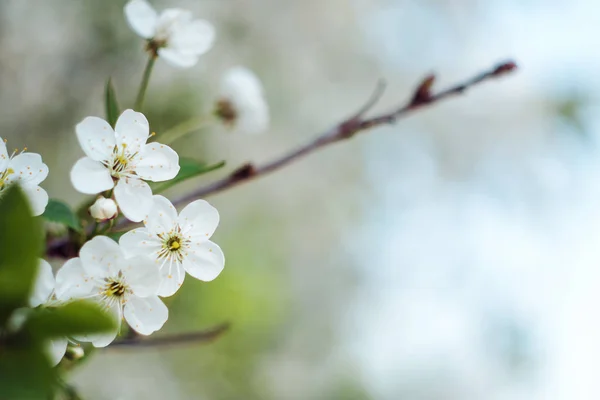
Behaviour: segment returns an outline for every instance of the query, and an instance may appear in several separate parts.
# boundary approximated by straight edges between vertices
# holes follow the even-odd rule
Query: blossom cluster
[[[97,347],[105,347],[116,339],[124,319],[131,329],[142,335],[149,335],[161,329],[168,318],[168,309],[160,298],[174,295],[182,285],[186,275],[206,282],[214,280],[224,268],[225,258],[222,249],[210,239],[219,224],[219,212],[205,200],[192,201],[179,212],[167,197],[154,194],[148,182],[163,182],[175,179],[180,171],[179,155],[169,145],[153,140],[148,119],[140,110],[126,109],[113,123],[95,116],[86,117],[75,128],[76,137],[84,154],[70,170],[70,180],[76,191],[97,197],[87,204],[91,223],[107,228],[100,234],[98,230],[88,231],[77,257],[69,259],[55,273],[47,260],[40,259],[36,281],[30,297],[30,307],[56,307],[78,299],[85,299],[98,303],[115,321],[116,330],[101,334],[55,339],[47,344],[54,365],[61,361],[69,342],[90,342]],[[130,0],[123,9],[131,29],[144,38],[151,60],[159,58],[171,65],[181,68],[193,67],[215,42],[215,30],[209,22],[193,18],[190,12],[179,9],[167,9],[158,14],[145,0]],[[263,133],[268,128],[269,114],[260,80],[245,67],[234,67],[225,72],[210,117],[234,133]],[[49,174],[48,168],[39,154],[16,150],[9,155],[5,142],[0,139],[0,195],[11,184],[19,184],[27,197],[34,215],[42,215],[49,201],[47,192],[39,186]],[[116,240],[108,235],[115,219],[144,224],[123,234]]]

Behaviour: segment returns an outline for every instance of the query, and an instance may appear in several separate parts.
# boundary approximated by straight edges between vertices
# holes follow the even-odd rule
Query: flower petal
[[[49,198],[47,192],[42,188],[38,186],[23,188],[24,192],[27,197],[34,216],[38,216],[44,213],[46,207],[48,203]]]
[[[103,333],[82,335],[74,335],[74,338],[79,341],[86,342],[91,342],[94,346],[98,348],[105,347],[112,343],[116,337],[120,329],[122,315],[121,317],[120,305],[115,303],[110,307],[103,303],[99,303],[100,307],[103,307],[110,317],[116,321],[115,325],[115,329],[111,331]]]
[[[146,39],[149,39],[153,37],[155,33],[158,16],[155,10],[144,0],[131,0],[125,6],[124,10],[127,21],[130,26],[137,34]]]
[[[75,127],[76,134],[81,147],[86,155],[90,158],[96,161],[104,161],[109,160],[114,150],[115,144],[115,134],[108,122],[98,117],[87,117]]]
[[[158,49],[158,55],[168,63],[172,66],[180,68],[188,68],[193,66],[197,63],[199,59],[199,55],[196,54],[184,53],[177,49],[167,47]]]
[[[79,258],[72,258],[65,263],[57,272],[56,277],[56,283],[55,294],[57,299],[63,301],[86,297],[93,293],[94,283],[86,274],[82,266],[81,259]]]
[[[56,366],[62,359],[65,354],[67,348],[68,342],[67,338],[63,337],[57,339],[49,340],[46,345],[47,350],[50,360],[52,366]]]
[[[120,179],[114,190],[114,194],[121,211],[125,217],[134,222],[140,222],[146,217],[153,203],[151,189],[147,183],[139,179],[125,178],[124,179]]]
[[[129,325],[137,332],[144,335],[148,335],[160,329],[168,319],[168,309],[164,304],[157,296],[153,296],[145,298],[140,298],[133,296],[127,303],[124,308],[124,316]]]
[[[184,269],[182,265],[178,263],[165,263],[162,267],[160,271],[161,276],[161,280],[160,285],[158,289],[157,294],[162,297],[167,297],[171,296],[177,292],[183,283],[186,274]]]
[[[115,129],[116,135],[116,143],[118,148],[121,149],[125,145],[127,154],[131,154],[139,152],[141,148],[146,142],[149,136],[149,123],[144,115],[131,109],[126,109],[119,117],[116,123]]]
[[[49,171],[47,165],[43,163],[40,155],[35,153],[22,153],[12,158],[7,167],[13,169],[13,173],[7,176],[6,182],[19,182],[24,187],[36,186],[47,178]]]
[[[71,182],[77,191],[87,194],[96,194],[114,187],[114,183],[109,171],[103,164],[88,157],[83,157],[75,163],[70,173]]]
[[[39,261],[37,274],[31,296],[30,295],[29,303],[31,307],[36,307],[47,302],[54,290],[55,284],[55,279],[50,264],[41,258]]]
[[[195,278],[204,281],[212,281],[219,275],[224,268],[225,259],[222,251],[218,245],[210,241],[206,241],[201,243],[191,245],[188,252],[183,261],[183,266],[188,273]]]
[[[168,43],[168,47],[171,48],[176,49],[185,54],[193,54],[197,56],[204,54],[212,47],[215,39],[215,30],[212,24],[204,20],[198,19],[185,24],[178,25],[173,31]]]
[[[142,255],[151,256],[152,258],[156,258],[161,248],[162,243],[156,235],[151,233],[145,228],[136,228],[122,235],[119,240],[119,244],[122,250],[127,257],[138,255]]]
[[[84,244],[80,251],[80,256],[83,268],[85,272],[90,278],[97,279],[102,279],[106,277],[115,276],[119,271],[121,259],[124,259],[124,255],[117,242],[105,236],[96,236]]]
[[[146,145],[142,148],[138,158],[137,157],[135,170],[137,175],[146,180],[157,182],[169,180],[174,178],[180,170],[179,163],[179,156],[173,149],[166,145],[158,143],[152,143]]]
[[[9,155],[8,155],[6,143],[2,137],[0,137],[0,172],[1,172],[5,171],[8,165],[9,159]]]
[[[176,209],[168,199],[159,195],[155,195],[153,198],[153,205],[144,223],[149,232],[156,235],[167,233],[175,229],[177,223],[178,217]]]
[[[204,200],[196,200],[185,207],[181,212],[178,219],[179,224],[184,232],[196,241],[202,240],[210,238],[216,229],[219,223],[219,214],[217,209]]]
[[[159,268],[156,261],[147,256],[141,256],[137,255],[125,260],[121,268],[127,282],[133,292],[133,295],[139,297],[146,297],[156,295],[160,282]]]

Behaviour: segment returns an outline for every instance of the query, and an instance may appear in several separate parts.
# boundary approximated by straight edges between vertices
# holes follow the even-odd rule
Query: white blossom
[[[96,194],[114,188],[114,197],[122,213],[131,221],[138,222],[144,218],[152,204],[152,192],[150,187],[145,181],[165,181],[174,178],[179,170],[179,158],[176,152],[168,146],[158,143],[145,144],[149,136],[149,123],[143,114],[128,109],[118,118],[114,131],[106,120],[96,117],[88,117],[76,126],[77,137],[86,156],[77,161],[71,171],[71,180],[76,190],[88,194]]]
[[[158,14],[146,0],[130,0],[124,8],[126,18],[131,28],[142,37],[149,40],[148,48],[162,58],[171,65],[182,68],[187,68],[196,64],[200,56],[205,53],[212,47],[215,37],[214,27],[207,21],[199,19],[194,19],[189,11],[175,8],[167,9]]]
[[[54,298],[55,280],[50,264],[41,258],[39,261],[37,274],[29,301],[30,307],[47,306],[52,306],[58,304]],[[68,341],[66,337],[51,339],[46,346],[47,352],[50,357],[50,360],[53,366],[57,365],[62,359],[67,349]]]
[[[220,87],[219,96],[215,109],[215,113],[223,122],[227,126],[235,133],[258,134],[267,130],[269,123],[269,110],[264,95],[262,86],[260,81],[253,72],[244,67],[239,66],[231,68],[225,72],[222,78]]]
[[[105,347],[114,340],[120,328],[121,320],[125,319],[132,329],[141,334],[148,335],[160,329],[168,319],[168,309],[156,295],[157,289],[160,283],[160,277],[157,265],[149,257],[139,256],[127,258],[117,243],[106,236],[97,236],[83,245],[78,258],[69,259],[57,273],[56,297],[60,300],[67,301],[75,299],[90,299],[99,303],[116,321],[117,328],[111,332],[77,337],[78,340],[91,342],[96,347]]]
[[[3,190],[13,183],[18,183],[23,190],[29,201],[32,211],[35,216],[40,215],[44,212],[48,201],[48,193],[38,185],[47,178],[49,171],[47,165],[43,163],[40,155],[35,153],[29,153],[24,150],[18,154],[16,150],[10,155],[8,153],[6,143],[0,136],[0,197]]]
[[[114,200],[100,196],[89,209],[90,215],[98,221],[104,221],[108,220],[113,219],[118,215],[118,210],[116,202]]]
[[[162,196],[156,195],[154,199],[154,205],[144,222],[145,227],[131,230],[120,238],[120,246],[127,255],[144,255],[152,257],[160,267],[161,277],[161,284],[158,290],[158,294],[164,297],[173,295],[183,283],[186,272],[195,278],[204,281],[210,281],[216,278],[224,268],[225,259],[222,251],[219,246],[209,240],[216,229],[219,222],[219,214],[217,210],[204,200],[198,200],[191,203],[184,208],[179,215],[169,200]]]

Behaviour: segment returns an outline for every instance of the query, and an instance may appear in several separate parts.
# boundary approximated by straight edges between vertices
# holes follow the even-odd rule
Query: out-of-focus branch
[[[164,347],[177,345],[206,343],[214,341],[231,328],[229,323],[224,323],[205,330],[180,334],[166,335],[148,338],[138,335],[131,338],[119,340],[112,343],[108,346],[108,349],[139,348],[142,347]]]
[[[499,77],[515,70],[518,66],[512,61],[507,61],[496,66],[490,70],[483,72],[468,80],[436,93],[432,93],[432,89],[435,78],[434,74],[427,76],[418,86],[407,103],[389,112],[369,118],[365,118],[365,114],[379,101],[383,92],[383,84],[380,82],[368,102],[360,108],[358,112],[318,136],[308,143],[264,165],[256,166],[250,163],[244,164],[228,176],[202,187],[174,200],[172,204],[179,205],[219,192],[260,177],[286,166],[303,157],[328,145],[351,138],[358,133],[383,125],[395,123],[399,118],[404,117],[421,108],[433,104],[450,97],[464,93],[468,89],[490,79]]]
[[[306,144],[265,164],[257,166],[251,163],[244,164],[227,176],[221,179],[202,187],[174,200],[173,205],[179,205],[220,192],[238,185],[266,175],[290,164],[309,154],[329,145],[351,138],[358,133],[366,131],[379,126],[393,124],[399,119],[409,115],[415,111],[443,100],[463,93],[468,89],[486,81],[500,77],[517,69],[517,65],[511,60],[498,65],[463,82],[436,93],[431,92],[435,81],[435,75],[430,75],[423,79],[411,95],[409,101],[403,105],[388,112],[368,118],[364,116],[378,102],[382,95],[384,87],[383,83],[379,82],[374,92],[368,101],[354,114],[316,137]],[[47,254],[54,255],[70,254],[64,249],[69,247],[68,239],[55,239],[47,245]],[[133,224],[123,218],[115,225],[115,229],[123,229]]]

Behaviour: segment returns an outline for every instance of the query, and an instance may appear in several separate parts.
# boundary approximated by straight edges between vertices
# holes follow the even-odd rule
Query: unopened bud
[[[109,220],[115,218],[118,214],[118,209],[116,204],[114,200],[102,197],[98,197],[96,201],[89,209],[90,215],[94,218],[99,221],[104,221]]]
[[[68,348],[67,348],[65,356],[69,359],[72,360],[78,360],[84,357],[85,355],[84,349],[79,345],[77,344],[69,344]]]

